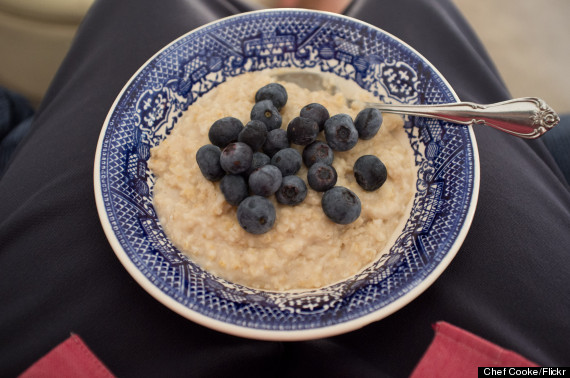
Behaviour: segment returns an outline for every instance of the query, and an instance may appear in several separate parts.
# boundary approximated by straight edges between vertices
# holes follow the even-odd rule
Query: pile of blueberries
[[[214,122],[209,129],[210,144],[202,146],[196,153],[197,163],[204,177],[211,181],[220,181],[220,188],[227,202],[237,207],[237,219],[242,228],[253,234],[263,234],[273,227],[276,216],[274,204],[267,198],[274,194],[278,203],[292,206],[301,203],[307,195],[307,187],[303,179],[296,175],[303,163],[308,167],[307,182],[312,189],[324,193],[322,197],[322,208],[327,217],[338,224],[349,224],[356,220],[361,212],[361,201],[354,192],[342,186],[336,186],[337,172],[332,165],[335,151],[347,151],[354,147],[359,139],[369,139],[376,135],[382,123],[382,115],[377,109],[367,108],[361,111],[354,120],[347,114],[330,115],[325,107],[317,103],[311,103],[302,108],[299,116],[291,120],[286,130],[281,128],[282,122],[280,111],[289,98],[284,87],[277,83],[271,83],[258,90],[255,95],[256,102],[251,111],[251,120],[245,125],[235,117],[224,117]],[[379,158],[373,155],[364,155],[354,163],[354,173],[356,181],[364,190],[371,191],[381,188],[387,177],[387,169]],[[305,146],[301,154],[290,144]],[[316,139],[323,130],[326,143]]]

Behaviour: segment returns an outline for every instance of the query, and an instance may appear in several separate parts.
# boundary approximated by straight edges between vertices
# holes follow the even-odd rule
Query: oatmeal
[[[196,161],[196,153],[200,147],[210,143],[208,136],[210,126],[218,119],[230,116],[240,119],[244,124],[248,123],[256,89],[276,80],[267,73],[257,72],[234,77],[211,91],[188,108],[169,137],[151,151],[150,167],[156,178],[154,189],[154,205],[166,234],[180,250],[205,269],[230,281],[258,289],[281,290],[318,288],[338,281],[355,274],[380,256],[399,230],[407,216],[415,185],[415,171],[412,154],[399,116],[385,114],[380,132],[369,140],[361,140],[349,151],[335,152],[333,165],[338,174],[337,186],[349,188],[359,197],[362,207],[360,216],[348,225],[337,224],[328,219],[321,207],[322,193],[309,189],[303,202],[295,206],[278,204],[274,196],[268,198],[274,203],[276,214],[275,226],[268,232],[260,235],[251,234],[241,228],[236,218],[237,207],[226,202],[217,182],[208,181],[201,173]],[[287,89],[288,101],[281,111],[283,120],[281,128],[286,129],[289,121],[298,116],[301,107],[314,102],[324,105],[331,115],[345,113],[354,118],[363,107],[363,101],[375,101],[371,95],[361,90],[351,95],[350,107],[342,93],[331,94],[326,91],[311,91],[288,82],[279,82]],[[369,154],[378,156],[387,168],[388,178],[379,190],[365,191],[357,184],[353,171],[354,162],[360,157]],[[303,165],[297,175],[307,183],[307,168]],[[291,145],[302,153],[303,146]],[[325,140],[321,132],[318,140]]]

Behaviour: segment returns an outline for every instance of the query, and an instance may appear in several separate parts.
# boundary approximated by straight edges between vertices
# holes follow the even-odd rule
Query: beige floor
[[[489,52],[513,97],[533,96],[541,97],[559,113],[570,113],[570,0],[453,0],[471,24]]]
[[[38,105],[69,48],[78,26],[93,0],[0,0],[0,85],[26,96],[34,106]]]

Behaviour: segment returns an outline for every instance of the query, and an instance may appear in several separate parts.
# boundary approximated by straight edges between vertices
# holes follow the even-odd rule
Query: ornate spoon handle
[[[367,103],[366,106],[377,108],[382,112],[426,117],[444,120],[465,125],[476,124],[483,124],[522,138],[531,139],[536,139],[558,124],[560,119],[554,110],[539,98],[525,97],[487,105],[464,102],[434,105],[397,105],[373,103]]]

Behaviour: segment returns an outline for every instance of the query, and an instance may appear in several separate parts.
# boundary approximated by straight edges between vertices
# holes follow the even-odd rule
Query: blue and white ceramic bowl
[[[271,340],[298,340],[324,337],[351,331],[383,318],[406,305],[432,284],[453,259],[468,231],[474,212],[478,194],[479,166],[476,143],[471,128],[423,118],[409,118],[405,126],[418,171],[415,196],[409,218],[388,253],[363,271],[345,281],[319,289],[294,292],[271,292],[252,289],[228,282],[203,270],[174,247],[162,229],[153,206],[153,177],[147,166],[151,148],[163,140],[176,125],[179,118],[194,101],[230,77],[252,71],[288,67],[331,73],[353,81],[383,102],[430,104],[454,102],[458,100],[452,88],[434,67],[407,44],[380,29],[356,20],[334,14],[304,10],[265,10],[226,18],[197,29],[175,40],[150,59],[127,83],[111,108],[101,133],[96,156],[94,178],[97,205],[104,230],[120,261],[139,284],[164,305],[193,321],[220,331],[239,336]]]

